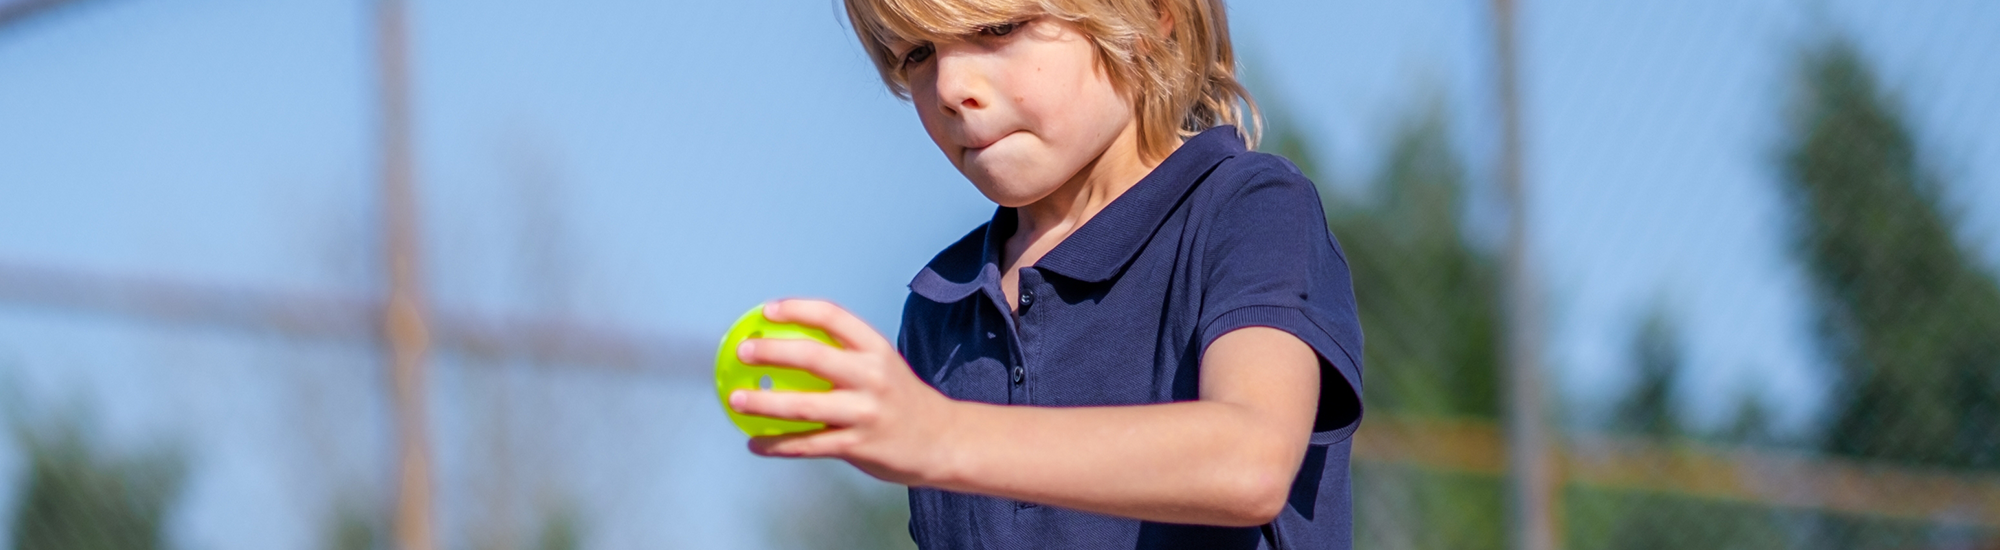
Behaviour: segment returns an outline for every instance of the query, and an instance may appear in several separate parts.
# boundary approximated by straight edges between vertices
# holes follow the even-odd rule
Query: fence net
[[[1596,236],[1542,238],[1531,262],[1615,273],[1675,252],[1642,237],[1577,261],[1577,250],[1548,250],[1563,244],[1666,231],[1695,242],[1697,256],[1679,259],[1703,270],[1733,259],[1730,243],[1769,237],[1802,302],[1800,346],[1816,383],[1787,386],[1766,364],[1714,365],[1716,332],[1757,332],[1757,299],[1732,294],[1725,277],[1670,277],[1608,326],[1509,327],[1502,252],[1475,224],[1487,171],[1453,134],[1480,126],[1484,112],[1445,114],[1422,109],[1402,123],[1359,192],[1329,193],[1330,226],[1348,251],[1367,335],[1366,418],[1355,446],[1357,548],[1505,548],[1525,515],[1508,495],[1523,481],[1509,477],[1505,416],[1514,409],[1505,387],[1509,331],[1548,330],[1551,341],[1605,333],[1593,354],[1552,354],[1544,369],[1558,380],[1611,380],[1582,387],[1555,381],[1551,402],[1537,404],[1561,430],[1553,449],[1555,499],[1549,511],[1560,545],[1572,548],[1985,548],[2000,546],[2000,418],[2000,289],[1989,228],[1964,201],[1992,194],[1993,180],[1963,167],[1966,152],[1993,151],[1991,131],[1963,129],[1949,117],[1991,120],[1995,100],[1959,92],[1895,62],[1973,54],[1959,49],[1972,30],[1935,17],[1882,7],[1849,10],[1875,33],[1927,35],[1876,37],[1779,6],[1718,8],[1687,36],[1751,34],[1759,47],[1729,54],[1758,59],[1749,70],[1685,42],[1663,49],[1646,38],[1675,24],[1652,7],[1595,5],[1529,8],[1530,48],[1527,79],[1550,97],[1528,103],[1530,193],[1635,194],[1662,176],[1683,178],[1656,202],[1639,204],[1543,197],[1529,208],[1580,205],[1596,213],[1544,213],[1585,220],[1541,225],[1599,232]],[[1707,171],[1673,166],[1710,146],[1666,137],[1703,133],[1750,150],[1724,154],[1750,176],[1726,182],[1767,197],[1770,236],[1737,233],[1709,236],[1700,225],[1731,223]],[[1549,288],[1589,277],[1557,274],[1539,282],[1555,300],[1588,301],[1591,284]],[[1750,111],[1710,117],[1708,95],[1761,95]],[[1617,125],[1642,147],[1593,146],[1587,125]],[[1646,226],[1650,218],[1684,200],[1705,205],[1664,226]],[[1309,135],[1281,134],[1275,149],[1310,158]],[[1670,88],[1661,93],[1616,93],[1622,80]],[[1602,323],[1606,317],[1572,309],[1570,323]],[[1548,31],[1557,24],[1602,26],[1590,33]]]
[[[1442,66],[1471,68],[1439,79],[1434,101],[1401,102],[1381,138],[1351,149],[1286,106],[1342,102],[1352,96],[1272,85],[1264,150],[1286,155],[1322,185],[1329,225],[1349,259],[1365,335],[1365,419],[1354,444],[1355,547],[1370,549],[1508,549],[1527,515],[1516,501],[1505,418],[1527,409],[1551,427],[1549,524],[1560,548],[2000,549],[2000,221],[2000,93],[1993,93],[1995,4],[1706,3],[1683,6],[1529,2],[1522,13],[1529,256],[1509,259],[1500,244],[1509,214],[1494,186],[1492,55],[1485,27],[1460,29]],[[396,434],[373,301],[249,293],[231,286],[83,276],[63,266],[0,265],[0,410],[13,434],[0,457],[0,547],[41,550],[186,547],[187,533],[236,533],[270,547],[361,549],[396,547]],[[743,452],[704,381],[705,342],[571,324],[577,306],[538,294],[520,316],[436,316],[426,412],[438,547],[474,549],[692,547],[909,548],[903,492],[833,464],[735,466]],[[1515,403],[1507,392],[1509,337],[1523,332],[1546,346],[1544,403]],[[1511,326],[1507,261],[1528,261],[1551,316],[1538,326]],[[529,242],[530,283],[560,284],[563,259],[538,258]],[[1492,17],[1486,3],[1426,3],[1475,22]],[[274,525],[245,525],[226,501],[252,502]],[[1330,22],[1329,32],[1367,34],[1360,19]],[[720,487],[760,487],[767,498],[746,498]]]

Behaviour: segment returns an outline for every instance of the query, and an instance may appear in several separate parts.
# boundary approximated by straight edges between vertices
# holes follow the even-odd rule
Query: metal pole
[[[388,291],[383,320],[384,336],[388,344],[393,416],[395,422],[398,478],[393,534],[396,547],[402,550],[432,550],[434,546],[432,472],[428,443],[425,380],[425,363],[429,342],[423,295],[419,229],[411,153],[406,14],[402,0],[377,0],[379,91],[381,114],[381,185]]]
[[[1498,179],[1511,213],[1504,252],[1505,303],[1507,319],[1508,463],[1517,550],[1552,550],[1560,547],[1560,533],[1557,524],[1559,501],[1543,394],[1540,302],[1531,265],[1528,227],[1530,213],[1523,167],[1524,154],[1516,31],[1516,4],[1514,0],[1492,0],[1501,149],[1498,161]]]

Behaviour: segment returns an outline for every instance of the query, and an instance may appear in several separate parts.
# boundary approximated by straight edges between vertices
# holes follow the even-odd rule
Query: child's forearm
[[[752,438],[750,450],[764,456],[842,458],[881,480],[996,496],[1127,517],[1169,522],[1243,526],[1266,523],[1281,511],[1309,439],[1319,399],[1319,357],[1304,342],[1286,332],[1266,327],[1239,328],[1216,339],[1203,354],[1198,401],[1115,407],[1065,408],[1002,406],[951,400],[918,378],[890,343],[851,314],[825,302],[783,301],[766,307],[766,318],[823,327],[843,343],[843,349],[803,340],[747,340],[736,351],[743,362],[805,369],[836,384],[832,392],[734,391],[729,406],[740,413],[826,423],[827,430]]]
[[[1266,523],[1282,509],[1308,440],[1319,387],[1316,356],[1300,341],[1270,328],[1229,334],[1212,346],[1205,362],[1202,400],[1138,406],[1074,408],[1021,407],[958,402],[949,408],[951,430],[942,440],[937,467],[918,482],[945,490],[991,495],[1101,513],[1164,522],[1242,526]]]
[[[1303,453],[1303,446],[1284,441],[1301,436],[1277,433],[1248,410],[1234,404],[1194,401],[1177,403],[1118,407],[1068,408],[1018,407],[959,402],[954,408],[955,430],[944,443],[947,460],[925,484],[946,490],[991,495],[1106,514],[1163,522],[1221,525],[1256,525],[1268,522],[1280,510]]]

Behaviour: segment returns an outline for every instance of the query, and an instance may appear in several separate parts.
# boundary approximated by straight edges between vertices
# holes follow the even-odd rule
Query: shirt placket
[[[1038,303],[1046,296],[1044,281],[1038,269],[1030,267],[1020,271],[1018,296],[1013,317],[1016,335],[1017,357],[1009,372],[1009,393],[1011,402],[1022,404],[1033,404],[1030,381],[1036,374],[1036,369],[1030,369],[1029,365],[1039,365],[1037,344],[1040,339],[1036,336],[1046,317],[1044,310],[1049,306]]]
[[[998,277],[994,277],[980,288],[988,298],[988,304],[1002,321],[999,325],[1004,327],[1008,352],[1006,358],[1006,372],[1000,383],[1007,387],[1008,404],[1028,404],[1027,396],[1024,391],[1026,378],[1027,348],[1023,334],[1024,326],[1017,314],[1009,311],[1004,291],[999,286]]]

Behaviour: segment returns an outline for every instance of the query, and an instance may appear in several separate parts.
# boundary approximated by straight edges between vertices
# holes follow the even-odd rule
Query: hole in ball
[[[769,390],[773,388],[773,381],[769,375],[765,375],[760,377],[758,384],[758,387],[763,390]]]

